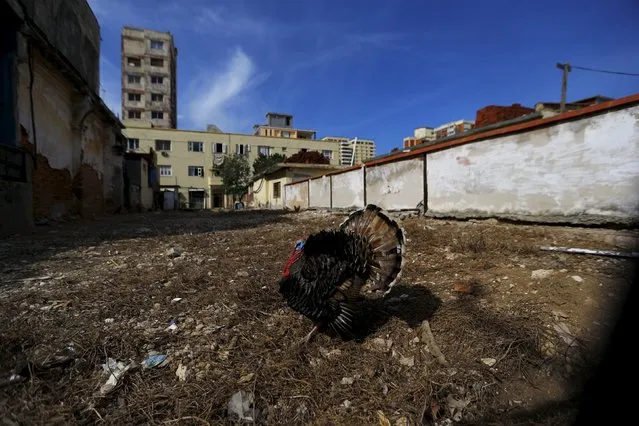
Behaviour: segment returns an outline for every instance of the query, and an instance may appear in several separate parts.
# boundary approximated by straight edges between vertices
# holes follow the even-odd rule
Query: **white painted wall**
[[[423,201],[423,157],[383,164],[378,166],[370,167],[366,169],[366,189],[367,203],[374,204],[385,209],[393,210],[404,209],[415,209],[419,203]]]
[[[331,199],[330,176],[323,176],[316,179],[312,179],[310,182],[310,193],[309,197],[310,203],[310,207],[321,208],[331,208]]]
[[[299,183],[284,186],[285,204],[288,208],[292,209],[297,206],[302,207],[300,208],[304,209],[308,208],[308,181],[304,181]]]
[[[347,172],[332,175],[333,201],[333,208],[364,207],[364,179],[363,168],[358,168],[360,169],[351,170]]]
[[[535,216],[545,217],[586,215],[592,218],[601,217],[628,219],[639,215],[639,105],[628,108],[532,131],[473,143],[429,154],[427,160],[428,198],[428,212],[435,215],[447,214],[464,215],[469,214]]]
[[[74,151],[74,134],[71,126],[72,120],[72,105],[73,87],[63,76],[38,54],[34,54],[33,62],[34,76],[33,98],[37,140],[37,152],[46,157],[51,167],[57,169],[68,169],[72,175],[80,168],[80,158]],[[19,122],[28,132],[30,141],[33,141],[33,132],[31,116],[29,90],[30,78],[28,65],[26,58],[18,67],[18,116]],[[79,154],[79,149],[75,151]]]

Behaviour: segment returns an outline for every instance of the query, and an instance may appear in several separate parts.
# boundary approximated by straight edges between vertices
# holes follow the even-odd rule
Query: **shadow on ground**
[[[208,234],[223,231],[242,230],[259,227],[268,224],[278,224],[291,222],[290,215],[296,213],[277,210],[247,210],[243,211],[219,212],[204,211],[200,212],[185,212],[179,211],[116,215],[93,220],[83,219],[72,222],[63,222],[40,226],[31,234],[14,235],[0,242],[0,273],[12,272],[18,269],[27,273],[38,273],[27,269],[27,265],[47,259],[64,251],[99,245],[103,243],[124,240],[138,239],[141,250],[144,250],[145,240],[184,235]]]

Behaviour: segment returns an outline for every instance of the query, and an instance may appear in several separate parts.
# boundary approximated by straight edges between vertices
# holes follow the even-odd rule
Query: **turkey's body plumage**
[[[347,333],[351,331],[358,309],[356,301],[360,293],[361,288],[369,279],[373,281],[374,289],[389,291],[399,276],[403,261],[404,232],[395,222],[382,213],[378,207],[370,205],[354,213],[335,230],[324,230],[310,236],[293,250],[283,277],[280,281],[280,292],[290,307],[311,320],[318,326],[327,326],[341,333]]]

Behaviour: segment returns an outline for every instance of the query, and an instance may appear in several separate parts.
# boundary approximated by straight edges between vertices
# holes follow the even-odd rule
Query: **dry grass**
[[[293,345],[310,330],[310,323],[286,308],[277,292],[277,281],[293,240],[309,233],[339,223],[343,217],[308,213],[238,212],[234,214],[178,213],[130,215],[96,222],[46,228],[28,239],[12,239],[0,246],[2,258],[0,381],[14,368],[27,380],[0,388],[0,411],[5,418],[23,424],[233,424],[226,403],[239,389],[254,393],[263,424],[378,424],[378,409],[395,424],[403,418],[414,425],[436,413],[437,421],[451,417],[450,404],[462,400],[461,420],[488,424],[487,416],[503,417],[519,408],[566,399],[572,390],[571,373],[578,373],[585,351],[569,349],[552,327],[561,321],[579,338],[579,348],[597,347],[596,320],[604,330],[607,319],[592,316],[623,297],[625,286],[618,284],[631,266],[630,262],[536,251],[536,245],[551,243],[607,248],[597,231],[413,219],[404,222],[409,238],[406,268],[401,282],[386,299],[372,299],[367,306],[373,315],[369,334],[347,342],[322,334],[302,350]],[[168,367],[132,370],[106,397],[95,394],[106,379],[99,366],[108,358],[141,362],[151,349],[170,356]],[[447,364],[439,363],[426,343],[420,324],[427,319]],[[553,407],[554,414],[537,413],[538,422],[566,424],[572,413]],[[535,282],[530,277],[533,269],[554,269],[553,277]],[[165,254],[169,248],[181,248],[182,254],[174,260]],[[179,365],[187,366],[185,382],[174,374]],[[374,345],[379,339],[393,341],[388,351]],[[175,331],[166,329],[172,319],[178,324]],[[570,278],[573,274],[585,278],[580,284]],[[57,360],[51,357],[69,347]],[[494,359],[492,367],[480,360]]]

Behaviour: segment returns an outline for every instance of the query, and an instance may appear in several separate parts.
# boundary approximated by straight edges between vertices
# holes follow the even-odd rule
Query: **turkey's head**
[[[295,263],[299,260],[303,253],[305,243],[305,239],[299,239],[295,244],[286,264],[283,273],[283,275],[285,278],[291,275],[291,269],[295,269]]]

